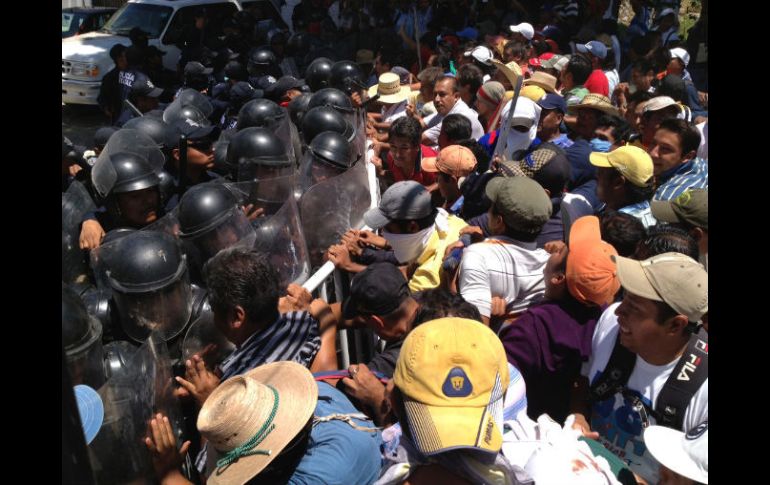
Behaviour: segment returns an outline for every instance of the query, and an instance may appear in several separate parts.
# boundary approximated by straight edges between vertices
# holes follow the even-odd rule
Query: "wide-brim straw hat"
[[[520,66],[515,62],[510,62],[507,64],[505,64],[500,61],[496,59],[490,60],[505,76],[511,84],[512,88],[515,88],[517,80],[522,74]]]
[[[568,106],[568,112],[571,114],[576,114],[576,110],[586,108],[595,109],[614,116],[620,116],[618,109],[612,105],[608,97],[594,93],[588,93],[579,104]]]
[[[550,93],[556,93],[556,87],[557,81],[556,77],[547,73],[540,71],[535,71],[530,78],[524,81],[523,85],[527,86],[532,85],[537,86]]]
[[[408,86],[400,86],[400,76],[394,72],[383,73],[379,78],[378,84],[369,88],[368,92],[370,99],[379,93],[379,102],[387,104],[395,104],[407,100],[411,90]]]
[[[201,434],[208,442],[207,470],[211,473],[206,482],[210,485],[223,484],[232,485],[244,484],[265,469],[302,430],[313,415],[318,397],[317,385],[310,371],[298,363],[285,361],[262,365],[242,375],[232,377],[219,385],[206,400],[199,414],[197,426]],[[242,446],[260,432],[270,420],[272,414],[272,420],[265,430],[264,439],[251,450],[262,450],[270,454],[256,454],[241,456],[228,465],[218,468],[216,462],[237,447]]]

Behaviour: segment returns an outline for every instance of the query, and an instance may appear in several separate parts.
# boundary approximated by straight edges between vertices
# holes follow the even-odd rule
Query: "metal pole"
[[[415,36],[417,48],[417,55],[418,59],[419,69],[421,72],[423,69],[422,65],[421,52],[420,43],[419,36],[420,38],[419,28],[419,24],[417,16],[417,11],[416,6],[413,6]]]
[[[182,134],[179,141],[179,177],[178,194],[180,199],[186,189],[186,183],[187,155],[188,147],[186,135]]]

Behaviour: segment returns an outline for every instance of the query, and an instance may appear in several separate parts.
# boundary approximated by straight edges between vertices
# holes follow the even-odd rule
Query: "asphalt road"
[[[62,107],[62,134],[67,137],[76,145],[81,145],[90,148],[93,141],[93,136],[97,129],[101,127],[110,124],[108,118],[101,112],[97,106],[85,105],[66,105]]]

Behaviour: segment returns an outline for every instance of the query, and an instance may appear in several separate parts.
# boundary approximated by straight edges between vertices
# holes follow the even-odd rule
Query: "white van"
[[[260,7],[264,19],[272,19],[278,25],[283,26],[275,0],[172,0],[128,0],[110,19],[101,30],[78,36],[62,39],[62,103],[96,105],[102,77],[115,66],[108,53],[114,44],[132,45],[127,33],[136,26],[148,33],[149,43],[165,52],[163,63],[166,68],[175,71],[180,55],[180,50],[175,44],[185,26],[193,23],[193,13],[198,7],[205,6],[210,23],[221,26],[223,21],[235,12],[237,3],[248,9],[253,6]]]

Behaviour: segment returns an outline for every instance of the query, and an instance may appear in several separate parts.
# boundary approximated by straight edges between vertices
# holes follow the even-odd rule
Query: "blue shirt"
[[[381,466],[380,446],[382,442],[381,431],[369,432],[355,429],[343,420],[331,420],[315,424],[311,432],[310,442],[307,451],[287,483],[289,485],[312,484],[367,485],[372,483],[378,478]],[[318,382],[318,400],[314,414],[314,418],[321,418],[336,414],[360,414],[342,392],[324,382]],[[356,425],[374,429],[372,421],[352,418]]]
[[[651,207],[649,201],[645,200],[638,203],[629,205],[619,209],[618,212],[629,214],[640,220],[646,229],[648,229],[657,223],[656,219],[652,216]]]
[[[673,200],[687,190],[695,188],[708,189],[708,163],[700,158],[696,158],[660,174],[660,185],[655,194],[652,200]]]

